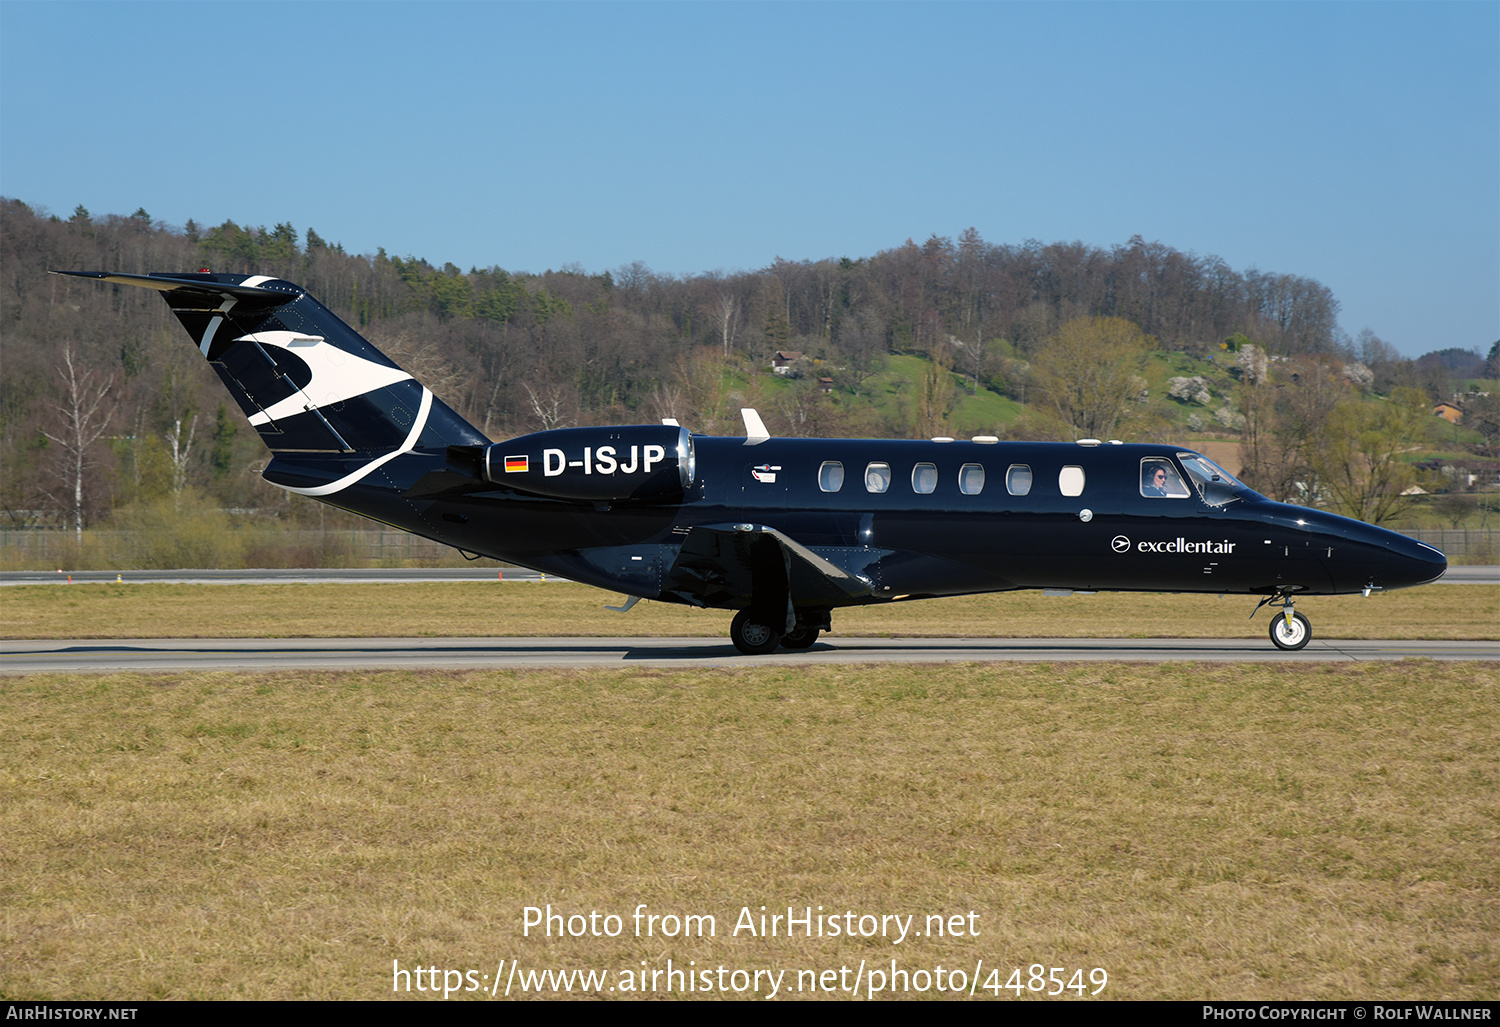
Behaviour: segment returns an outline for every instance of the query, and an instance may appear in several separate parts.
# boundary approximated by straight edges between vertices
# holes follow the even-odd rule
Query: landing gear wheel
[[[781,642],[782,647],[789,649],[805,649],[814,645],[821,631],[816,627],[810,627],[799,623],[795,629],[782,637]]]
[[[731,639],[736,648],[744,655],[764,655],[775,651],[782,642],[781,633],[770,626],[752,620],[749,610],[743,610],[735,615],[730,628]]]
[[[1303,614],[1293,612],[1290,625],[1284,614],[1277,613],[1272,620],[1269,634],[1274,645],[1283,650],[1294,651],[1304,648],[1311,639],[1310,622]]]

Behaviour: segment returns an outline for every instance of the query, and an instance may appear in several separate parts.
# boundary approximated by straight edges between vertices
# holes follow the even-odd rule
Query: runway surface
[[[809,649],[755,657],[743,656],[721,638],[382,638],[296,639],[9,640],[0,642],[0,674],[26,673],[335,670],[578,668],[645,666],[682,668],[892,662],[904,664],[979,661],[1117,661],[1150,662],[1189,661],[1280,663],[1383,661],[1413,658],[1500,661],[1500,643],[1479,641],[1314,640],[1301,652],[1282,652],[1263,639],[893,639],[832,636]]]

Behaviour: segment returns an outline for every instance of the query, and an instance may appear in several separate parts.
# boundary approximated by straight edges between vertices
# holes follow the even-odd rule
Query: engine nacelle
[[[560,429],[532,434],[485,447],[480,469],[483,479],[534,494],[563,499],[593,501],[669,501],[681,497],[694,479],[695,463],[693,440],[686,428],[658,425]]]

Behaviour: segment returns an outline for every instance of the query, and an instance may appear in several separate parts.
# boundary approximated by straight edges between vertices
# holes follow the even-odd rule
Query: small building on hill
[[[1462,420],[1464,411],[1461,405],[1448,402],[1442,402],[1435,405],[1433,409],[1433,414],[1442,418],[1452,424],[1459,424]]]
[[[804,354],[799,351],[776,351],[771,362],[771,370],[775,373],[782,375],[790,375],[793,371],[794,364],[804,359]]]

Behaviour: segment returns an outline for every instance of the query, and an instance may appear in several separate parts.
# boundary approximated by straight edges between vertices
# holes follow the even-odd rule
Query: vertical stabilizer
[[[451,445],[484,445],[488,440],[406,372],[296,284],[263,276],[198,273],[137,275],[96,272],[56,272],[116,284],[149,288],[159,291],[269,449],[282,461],[304,468],[324,465],[325,473],[278,477],[274,463],[267,480],[309,495],[330,495],[399,455],[416,450],[440,451]]]

